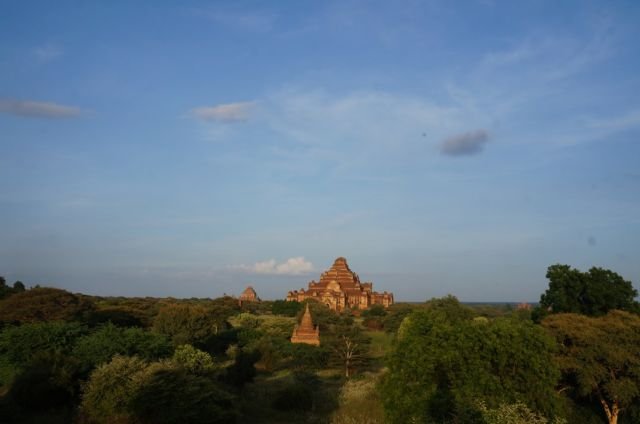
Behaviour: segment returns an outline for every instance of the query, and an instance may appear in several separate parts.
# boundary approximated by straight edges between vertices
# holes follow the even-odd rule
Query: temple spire
[[[309,307],[308,301],[300,324],[295,326],[291,340],[292,343],[303,343],[307,344],[316,345],[316,346],[320,344],[319,335],[319,327],[314,327]]]

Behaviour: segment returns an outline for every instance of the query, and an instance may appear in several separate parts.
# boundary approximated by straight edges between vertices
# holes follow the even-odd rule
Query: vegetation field
[[[409,423],[534,424],[590,423],[631,424],[640,422],[640,311],[633,286],[612,271],[594,268],[585,273],[560,264],[548,268],[549,287],[537,305],[464,305],[452,296],[411,304],[398,303],[386,308],[377,305],[355,314],[348,310],[336,313],[320,303],[309,301],[310,315],[320,334],[320,347],[290,342],[293,329],[303,313],[303,303],[279,301],[245,302],[229,297],[210,299],[103,298],[70,293],[60,289],[0,284],[0,423],[113,423],[124,424],[201,423],[322,423],[345,424]]]

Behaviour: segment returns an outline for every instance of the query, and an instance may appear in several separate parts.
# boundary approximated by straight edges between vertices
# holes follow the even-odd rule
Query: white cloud
[[[59,57],[64,53],[62,48],[55,44],[51,43],[47,43],[43,45],[34,49],[33,53],[37,59],[41,62],[48,62],[53,60]]]
[[[275,259],[258,262],[253,265],[240,265],[231,267],[234,269],[257,274],[293,275],[297,275],[306,274],[313,271],[314,267],[312,263],[308,261],[303,257],[292,257],[283,262],[278,264]]]
[[[273,12],[267,11],[228,10],[224,10],[220,8],[193,8],[189,10],[193,15],[201,17],[209,20],[215,24],[221,26],[234,30],[258,33],[263,33],[272,31],[278,18],[277,14]]]
[[[6,99],[0,99],[0,113],[4,113],[18,116],[40,118],[52,118],[56,119],[65,118],[71,118],[80,116],[82,112],[79,108],[47,102],[29,101]]]
[[[255,102],[237,102],[235,103],[223,104],[212,106],[205,106],[192,109],[190,114],[195,118],[206,121],[223,122],[231,122],[244,121],[248,118],[250,110],[255,106]]]

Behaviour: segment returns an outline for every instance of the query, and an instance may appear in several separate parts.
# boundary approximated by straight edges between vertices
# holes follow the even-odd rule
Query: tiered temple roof
[[[330,269],[321,274],[319,282],[311,281],[306,291],[302,289],[289,292],[286,300],[293,301],[302,301],[306,299],[314,299],[324,303],[334,310],[340,311],[346,308],[365,309],[374,304],[381,304],[386,307],[393,303],[393,293],[382,293],[372,292],[372,282],[361,283],[358,275],[349,268],[347,261],[344,257],[337,257]]]

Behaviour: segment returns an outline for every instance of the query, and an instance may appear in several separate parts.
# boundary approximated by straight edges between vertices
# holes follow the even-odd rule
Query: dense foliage
[[[622,311],[611,311],[605,316],[594,318],[576,314],[558,314],[547,317],[542,324],[554,335],[560,347],[556,355],[557,362],[564,375],[562,384],[577,396],[597,399],[610,423],[617,423],[618,416],[631,406],[640,402],[640,316]]]
[[[558,408],[554,388],[559,375],[551,360],[553,341],[542,329],[529,322],[509,319],[473,319],[471,311],[458,303],[453,297],[431,301],[426,308],[414,312],[405,319],[398,332],[398,340],[388,358],[389,372],[383,384],[383,398],[389,421],[393,423],[420,422],[482,422],[477,402],[484,401],[491,408],[504,403],[523,402],[534,410],[552,416]]]
[[[0,279],[0,421],[16,423],[173,423],[292,422],[344,424],[357,422],[518,424],[609,423],[630,424],[640,422],[640,322],[633,285],[612,271],[593,268],[586,274],[561,264],[548,268],[549,288],[543,296],[543,306],[534,311],[509,305],[462,304],[453,296],[411,303],[336,313],[320,302],[308,301],[313,321],[320,329],[321,346],[290,343],[292,330],[301,317],[306,302],[242,302],[227,296],[215,299],[91,297],[48,288],[28,289],[17,282],[11,287]]]
[[[541,313],[549,312],[558,313],[575,313],[593,316],[601,316],[614,309],[640,312],[639,304],[635,299],[638,295],[631,282],[626,280],[616,273],[605,269],[594,267],[587,272],[582,272],[567,265],[556,264],[549,267],[546,276],[549,280],[549,287],[541,297],[540,301]]]
[[[35,288],[12,295],[0,303],[0,322],[19,324],[33,322],[56,321],[85,320],[94,309],[93,303],[81,296],[75,295],[64,290],[52,288]]]

